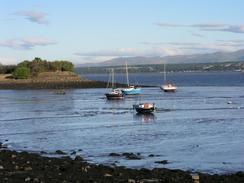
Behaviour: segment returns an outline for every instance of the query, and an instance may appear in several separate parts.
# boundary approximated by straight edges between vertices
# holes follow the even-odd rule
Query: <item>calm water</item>
[[[244,72],[208,72],[202,73],[169,73],[167,74],[167,78],[168,80],[173,82],[178,86],[244,86]],[[158,86],[162,84],[163,82],[163,73],[130,73],[129,76],[130,82],[134,84],[137,84],[153,86]],[[85,77],[92,80],[106,81],[107,83],[108,79],[108,74],[87,74],[83,76]],[[121,83],[126,83],[126,79],[125,74],[116,74],[116,82]]]
[[[144,167],[148,168],[161,167],[217,173],[244,171],[244,87],[208,87],[180,87],[176,93],[164,93],[158,88],[143,88],[143,95],[139,97],[129,97],[120,102],[109,102],[104,97],[105,89],[83,89],[67,90],[67,95],[56,95],[52,90],[29,90],[25,91],[5,90],[0,90],[0,142],[8,139],[7,143],[11,149],[22,150],[52,152],[59,149],[69,153],[73,150],[83,149],[79,153],[91,162],[110,164],[114,163],[136,168]],[[155,102],[158,108],[154,115],[136,115],[132,109],[132,105],[140,101],[145,101]],[[110,152],[128,152],[139,153],[143,156],[143,160],[127,160],[121,157],[108,157]],[[159,160],[167,160],[171,163],[165,165],[154,164]],[[151,154],[158,155],[155,157],[147,157]],[[227,103],[232,100],[232,104]]]

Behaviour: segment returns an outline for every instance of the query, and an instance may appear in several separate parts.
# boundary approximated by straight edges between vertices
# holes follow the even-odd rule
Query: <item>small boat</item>
[[[111,69],[111,77],[112,79],[111,84],[111,88],[112,88],[111,92],[105,94],[108,100],[120,100],[124,98],[124,95],[120,89],[116,89],[115,86],[114,71],[114,69]],[[109,80],[108,83],[107,87],[109,87]]]
[[[168,81],[167,82],[166,75],[166,63],[164,63],[164,84],[160,86],[161,90],[163,90],[165,92],[176,92],[177,88],[176,85]]]
[[[175,92],[177,88],[174,84],[168,82],[168,83],[165,84],[160,87],[164,92]]]
[[[126,74],[127,84],[127,88],[122,88],[121,90],[123,94],[128,95],[136,95],[141,94],[141,88],[136,86],[131,85],[129,84],[128,69],[127,62],[125,62]]]
[[[154,103],[139,103],[141,104],[133,105],[133,107],[136,111],[138,113],[144,114],[148,114],[154,112],[156,108]]]
[[[126,88],[121,89],[121,91],[124,93],[122,94],[129,95],[136,95],[141,94],[141,88],[140,87],[129,85],[131,86],[129,86]]]
[[[122,91],[118,89],[114,89],[110,92],[105,94],[108,100],[120,100],[124,98],[124,96],[122,92],[120,92]]]

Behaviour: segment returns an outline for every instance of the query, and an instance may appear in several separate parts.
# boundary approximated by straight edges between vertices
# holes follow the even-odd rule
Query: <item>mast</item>
[[[114,89],[115,88],[114,83],[115,82],[114,77],[114,69],[113,68],[111,69],[112,75],[112,89]]]
[[[166,62],[164,62],[164,83],[166,83]]]
[[[111,74],[111,69],[109,69],[109,74],[106,88],[109,88],[110,86]]]
[[[125,62],[126,70],[126,74],[127,84],[129,88],[129,83],[128,70],[127,61]]]

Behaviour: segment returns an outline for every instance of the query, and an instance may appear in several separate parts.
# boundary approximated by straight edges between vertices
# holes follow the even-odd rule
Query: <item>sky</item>
[[[201,53],[210,53],[218,51],[235,51],[244,48],[244,14],[243,10],[244,4],[243,0],[158,0],[71,0],[67,1],[53,0],[0,0],[0,64],[15,64],[24,60],[31,60],[35,57],[39,57],[47,60],[69,60],[76,64],[91,63],[99,62],[118,57],[148,56],[158,56],[179,55]]]

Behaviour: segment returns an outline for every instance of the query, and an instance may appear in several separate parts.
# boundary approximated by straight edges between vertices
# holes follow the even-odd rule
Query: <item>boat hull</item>
[[[165,85],[167,86],[164,85],[160,87],[164,92],[176,92],[176,89],[178,89],[174,86],[169,86]]]
[[[120,100],[124,99],[124,98],[123,94],[112,94],[109,93],[105,94],[108,100]]]
[[[141,94],[141,88],[125,88],[127,89],[123,89],[121,90],[123,94],[128,95],[136,95]]]
[[[145,109],[139,108],[135,108],[137,113],[144,114],[149,114],[154,112],[155,110],[155,108]]]
[[[133,107],[136,111],[137,113],[144,114],[149,114],[155,111],[155,105],[153,104],[147,103],[143,103],[138,105],[133,105]]]

